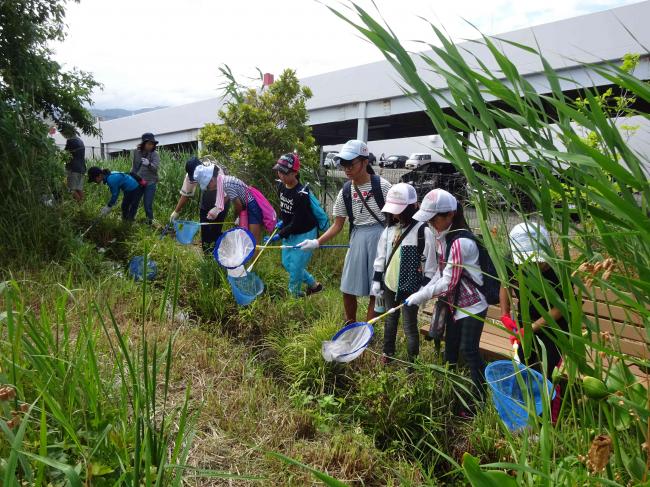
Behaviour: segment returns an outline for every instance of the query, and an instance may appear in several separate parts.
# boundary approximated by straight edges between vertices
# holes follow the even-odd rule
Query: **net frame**
[[[235,269],[242,266],[252,258],[256,249],[256,242],[252,233],[247,229],[240,227],[235,227],[224,232],[217,240],[213,252],[213,257],[218,264],[224,268],[229,269]],[[233,238],[234,232],[243,233],[248,238],[251,243],[249,252],[243,256],[241,261],[235,265],[227,265],[221,260],[219,251],[224,243],[229,239]],[[233,264],[233,262],[229,262],[228,264]]]
[[[369,335],[366,341],[361,345],[351,351],[332,357],[331,361],[344,363],[352,361],[362,354],[370,344],[374,336],[374,326],[369,322],[354,322],[345,326],[334,335],[331,340],[323,342],[321,349],[321,352],[326,361],[328,361],[325,353],[325,349],[329,344],[337,341],[342,336],[352,330],[355,330],[361,327],[369,331]]]

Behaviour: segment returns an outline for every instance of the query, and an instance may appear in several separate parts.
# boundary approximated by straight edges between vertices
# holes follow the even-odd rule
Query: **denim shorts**
[[[259,224],[259,225],[263,224],[263,218],[261,209],[256,201],[254,199],[248,203],[246,208],[248,215],[248,224]]]

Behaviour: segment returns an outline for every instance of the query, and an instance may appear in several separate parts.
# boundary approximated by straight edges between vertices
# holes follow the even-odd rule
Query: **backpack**
[[[306,185],[304,188],[308,194],[310,199],[311,209],[314,216],[317,222],[318,229],[321,231],[326,231],[329,227],[330,224],[328,215],[321,206],[319,201],[315,194],[311,190],[310,192]]]
[[[342,195],[350,225],[350,231],[352,231],[354,224],[354,218],[352,208],[352,197],[351,193],[352,187],[352,182],[349,180],[344,183],[342,190]],[[381,177],[375,174],[370,175],[371,188],[374,198],[379,208],[383,208],[385,201],[381,186]]]
[[[267,232],[273,232],[275,228],[277,221],[277,215],[273,207],[261,192],[255,187],[249,186],[248,190],[260,208],[262,213],[263,224]]]
[[[479,252],[479,264],[483,279],[483,285],[480,286],[472,280],[468,274],[464,273],[465,276],[470,279],[485,298],[489,305],[494,305],[499,303],[500,282],[498,278],[496,268],[483,243],[469,230],[454,231],[452,235],[447,236],[447,244],[445,252],[445,256],[447,259],[452,243],[459,238],[468,238],[473,240],[477,244]]]

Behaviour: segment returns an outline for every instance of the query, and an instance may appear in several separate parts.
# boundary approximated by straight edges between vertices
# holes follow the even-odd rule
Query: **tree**
[[[57,252],[65,252],[66,245],[56,240],[63,237],[62,223],[55,210],[40,203],[43,196],[55,193],[62,179],[63,169],[55,147],[47,135],[49,126],[53,122],[61,130],[75,127],[85,133],[96,134],[93,118],[84,105],[91,104],[91,92],[98,85],[89,74],[78,70],[66,71],[52,58],[52,51],[48,45],[52,40],[61,41],[65,38],[64,21],[66,0],[5,0],[0,2],[0,170],[3,176],[0,180],[0,192],[5,202],[0,208],[0,253],[3,259],[25,257],[31,261],[35,255],[45,259]]]
[[[259,90],[242,87],[234,78],[228,67],[224,66],[221,71],[226,80],[224,87],[226,102],[218,114],[223,124],[207,124],[201,131],[199,137],[203,143],[205,151],[226,162],[229,170],[249,183],[257,185],[269,195],[275,192],[275,178],[270,169],[281,154],[295,151],[299,154],[303,167],[315,169],[318,163],[318,155],[311,129],[307,124],[308,116],[306,102],[312,95],[310,88],[301,86],[295,72],[289,69],[285,70],[276,82]]]

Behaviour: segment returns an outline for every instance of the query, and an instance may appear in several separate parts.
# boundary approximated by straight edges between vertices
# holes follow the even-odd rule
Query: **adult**
[[[114,172],[94,166],[88,169],[88,181],[91,183],[103,183],[107,185],[111,193],[111,197],[107,203],[100,211],[100,217],[107,216],[115,205],[118,199],[120,191],[124,193],[121,207],[122,211],[122,217],[124,221],[133,221],[137,210],[137,205],[136,201],[139,190],[139,183],[129,174],[121,172]]]
[[[487,301],[479,289],[483,282],[479,259],[479,248],[464,217],[462,208],[453,195],[441,189],[434,189],[425,195],[419,211],[412,217],[416,220],[428,222],[435,236],[438,259],[438,269],[429,283],[420,290],[407,298],[406,303],[410,306],[423,304],[434,297],[444,298],[450,307],[451,320],[446,323],[445,336],[445,361],[455,366],[461,353],[468,367],[479,398],[485,398],[484,371],[485,365],[479,351],[480,341],[488,305]]]
[[[147,224],[151,224],[154,218],[153,211],[153,202],[159,177],[160,157],[156,150],[158,142],[155,138],[153,133],[144,133],[141,137],[141,142],[137,147],[134,152],[131,172],[143,179],[145,183],[138,192],[135,204],[137,210],[141,198],[143,197],[143,202]]]
[[[68,152],[71,157],[65,165],[66,173],[66,181],[67,187],[72,196],[77,202],[81,202],[84,196],[83,191],[84,176],[86,172],[85,149],[84,143],[73,128],[67,127],[61,131],[65,138],[67,139],[64,150]]]
[[[391,186],[389,182],[374,173],[369,165],[369,151],[366,144],[359,140],[349,140],[335,158],[343,169],[348,180],[338,194],[334,206],[334,222],[320,238],[307,240],[298,245],[307,251],[316,249],[333,238],[341,232],[347,218],[350,223],[350,247],[346,255],[340,287],[343,297],[346,323],[356,321],[358,302],[358,297],[369,296],[367,319],[375,317],[374,306],[375,297],[371,292],[377,246],[385,224],[385,215],[381,213],[388,192]]]
[[[201,223],[207,223],[201,226],[201,242],[203,251],[207,254],[212,253],[215,243],[222,233],[223,223],[229,208],[228,202],[224,202],[222,208],[217,203],[217,186],[216,180],[201,192],[199,207],[199,218]],[[190,199],[194,196],[198,183],[194,178],[194,174],[197,167],[202,166],[211,167],[214,175],[215,169],[217,174],[225,175],[225,169],[217,164],[212,158],[206,157],[201,159],[193,157],[186,162],[185,167],[186,174],[180,192],[180,196],[176,206],[170,217],[171,224],[180,216],[180,212]]]

